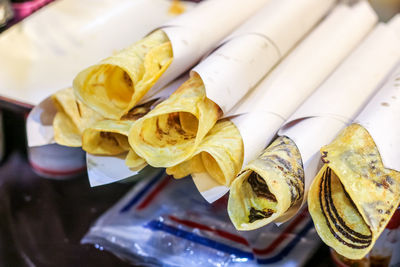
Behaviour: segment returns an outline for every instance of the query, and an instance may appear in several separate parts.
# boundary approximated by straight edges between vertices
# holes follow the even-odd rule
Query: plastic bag
[[[226,210],[227,196],[212,204],[207,203],[197,191],[191,179],[175,180],[162,171],[154,177],[148,177],[140,182],[121,200],[97,220],[81,242],[85,244],[90,243],[101,250],[105,249],[133,263],[148,266],[162,265],[175,266],[228,266],[253,266],[261,264],[276,266],[298,266],[303,264],[318,246],[320,241],[315,231],[307,209],[303,209],[295,218],[279,227],[274,224],[254,231],[240,232],[235,229],[230,221]]]

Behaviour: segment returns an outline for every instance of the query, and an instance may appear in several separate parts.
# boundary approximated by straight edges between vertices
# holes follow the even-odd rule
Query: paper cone
[[[324,145],[330,143],[340,130],[344,128],[352,120],[368,101],[385,77],[400,59],[400,39],[389,25],[379,24],[358,47],[321,86],[288,120],[279,132],[279,136],[286,136],[294,141],[301,154],[305,173],[305,192],[302,205],[306,200],[310,184],[318,171],[320,158],[319,149]],[[297,207],[288,212],[286,217],[280,219],[283,221],[289,219],[298,211]]]
[[[242,0],[208,0],[198,5],[192,10],[166,23],[158,28],[163,30],[170,40],[173,52],[173,61],[166,71],[147,94],[147,96],[152,96],[161,88],[187,70],[200,60],[206,53],[212,49],[244,21],[271,0],[254,0],[250,1]]]
[[[367,2],[361,2],[353,7],[342,5],[337,6],[328,17],[269,75],[255,89],[232,113],[243,114],[232,119],[242,135],[244,146],[244,165],[257,156],[273,138],[280,126],[333,71],[357,46],[370,31],[377,20],[376,14]],[[250,116],[253,122],[249,124]]]
[[[67,154],[71,154],[72,150],[68,147],[60,146],[55,144],[53,127],[52,125],[54,117],[57,111],[50,97],[48,97],[38,105],[34,107],[28,116],[26,124],[27,131],[28,147],[37,147],[52,144],[59,146],[57,152],[64,147]],[[124,179],[140,173],[141,172],[131,171],[125,164],[125,157],[99,156],[87,154],[87,164],[89,181],[92,186],[96,186],[110,183]],[[159,100],[154,105],[166,98],[180,86],[188,77],[187,73],[171,83],[161,90],[151,98],[147,99],[150,101],[157,99]],[[82,150],[78,149],[75,149],[77,158],[81,158]],[[82,163],[80,163],[80,167],[82,167]]]
[[[351,8],[344,5],[337,6],[328,17],[279,65],[242,101],[228,115],[241,114],[230,119],[237,127],[241,135],[244,145],[244,166],[261,152],[271,140],[284,122],[307,97],[312,93],[367,34],[376,22],[377,18],[374,12],[367,3],[363,2]],[[226,193],[229,189],[216,183],[210,176],[203,174],[193,174],[192,176],[197,187],[205,199],[210,202],[214,201]],[[322,63],[320,58],[326,58]]]
[[[400,129],[399,125],[400,119],[400,64],[396,69],[394,73],[363,110],[357,117],[354,122],[363,126],[369,133],[377,146],[384,165],[387,168],[400,171]]]
[[[285,0],[273,0],[236,31],[216,50],[192,70],[200,75],[205,87],[207,97],[217,104],[225,114],[230,111],[272,68],[300,40],[324,15],[332,5],[334,1],[306,0],[291,1]]]

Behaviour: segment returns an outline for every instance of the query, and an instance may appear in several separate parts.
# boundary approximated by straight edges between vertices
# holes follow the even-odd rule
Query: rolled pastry
[[[308,196],[309,210],[319,235],[325,243],[332,247],[340,254],[351,259],[361,259],[371,250],[380,234],[383,230],[400,203],[400,172],[384,167],[380,154],[373,139],[366,129],[358,124],[352,124],[342,131],[334,141],[328,145],[321,148],[323,166],[312,183]]]
[[[231,186],[228,207],[228,211],[230,218],[234,225],[238,230],[252,230],[266,225],[285,213],[289,208],[299,203],[302,199],[304,188],[304,173],[300,154],[293,141],[286,137],[279,137],[256,159],[248,164],[233,182]]]
[[[72,88],[67,88],[57,92],[50,97],[57,109],[57,112],[53,120],[54,138],[56,142],[61,145],[75,147],[79,147],[82,145],[81,138],[83,131],[98,121],[103,119],[103,117],[77,99],[76,99]]]
[[[233,179],[240,170],[243,162],[243,143],[239,133],[235,125],[230,120],[221,120],[213,127],[196,150],[190,159],[170,168],[167,168],[167,173],[174,176],[174,178],[182,178],[193,173],[209,173],[216,182],[221,185],[230,186]]]
[[[135,106],[138,102],[148,91],[166,70],[173,60],[172,48],[167,35],[161,30],[157,30],[131,46],[106,59],[102,60],[99,64],[91,66],[78,74],[74,80],[73,85],[76,94],[80,100],[99,113],[106,118],[113,119],[119,119]]]
[[[161,103],[144,117],[138,120],[132,127],[129,133],[129,142],[133,149],[152,166],[157,167],[171,167],[191,156],[200,142],[214,125],[221,115],[221,111],[217,105],[206,97],[203,83],[200,77],[194,73],[183,85],[167,99]]]

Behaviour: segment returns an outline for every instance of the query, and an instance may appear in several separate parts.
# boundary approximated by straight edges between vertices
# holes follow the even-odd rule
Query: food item
[[[351,259],[359,259],[365,256],[371,249],[400,203],[400,172],[385,168],[378,150],[373,139],[365,128],[358,124],[352,124],[342,131],[334,141],[321,149],[322,159],[324,165],[312,183],[308,197],[309,209],[319,234],[323,241],[333,248],[340,254]]]
[[[148,91],[165,71],[171,63],[173,58],[172,48],[168,38],[163,31],[157,30],[131,46],[108,58],[103,60],[98,64],[90,67],[80,72],[75,78],[73,83],[75,92],[79,99],[87,105],[105,117],[111,119],[119,119],[130,111]]]
[[[102,120],[87,128],[84,132],[82,138],[82,149],[89,153],[100,155],[116,155],[131,150],[128,140],[128,134],[131,127],[135,121],[147,114],[156,100],[152,100],[134,108],[121,118],[121,120]]]
[[[93,154],[102,155],[117,155],[129,151],[130,148],[127,137],[127,134],[133,122],[132,121],[124,120],[117,121],[111,120],[103,120],[98,122],[91,127],[85,130],[82,137],[82,149],[89,153]]]
[[[103,119],[102,116],[97,113],[75,98],[74,93],[72,88],[68,88],[59,91],[51,96],[53,102],[57,109],[57,112],[53,120],[54,136],[56,143],[66,146],[79,147],[82,145],[81,136],[84,130],[96,122]]]
[[[139,156],[145,159],[151,166],[158,167],[170,167],[178,164],[189,158],[194,152],[202,140],[221,116],[221,112],[218,106],[206,97],[204,86],[200,77],[196,73],[166,100],[161,103],[157,106],[145,116],[137,121],[132,127],[129,133],[129,143]]]
[[[147,166],[147,162],[142,158],[137,155],[134,150],[130,148],[127,155],[125,160],[125,164],[132,170],[135,171],[139,171],[143,169],[143,168]]]
[[[252,230],[264,226],[283,215],[287,210],[300,202],[303,196],[304,188],[304,175],[302,162],[300,154],[294,142],[288,138],[283,136],[278,138],[256,159],[248,164],[233,182],[231,186],[228,204],[228,211],[230,218],[234,225],[238,230]]]
[[[241,168],[243,160],[243,143],[239,133],[235,125],[228,120],[221,120],[213,127],[198,147],[191,158],[173,167],[167,168],[167,173],[174,176],[176,178],[181,178],[191,174],[202,173],[206,173],[212,177],[218,184],[222,185],[229,186]]]
[[[123,116],[121,120],[103,120],[96,123],[84,131],[82,138],[82,149],[89,153],[99,155],[116,155],[128,152],[126,159],[127,166],[134,170],[139,170],[148,164],[134,152],[130,146],[128,140],[128,133],[134,122],[148,113],[152,106],[158,99],[155,99],[132,109],[129,113]]]

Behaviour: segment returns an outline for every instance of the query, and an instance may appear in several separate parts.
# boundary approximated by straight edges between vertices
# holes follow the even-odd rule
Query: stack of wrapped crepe
[[[255,158],[270,141],[280,126],[295,110],[326,78],[362,40],[368,33],[376,22],[377,18],[374,12],[366,2],[362,2],[352,7],[341,5],[337,6],[328,17],[295,48],[293,52],[284,59],[231,113],[240,115],[217,123],[205,137],[195,151],[192,157],[177,165],[167,169],[167,173],[171,174],[178,178],[191,174],[199,190],[206,199],[211,202],[219,198],[228,191],[230,185],[244,164]],[[326,58],[321,62],[320,58]]]
[[[199,5],[191,11],[165,24],[131,46],[102,61],[98,64],[89,67],[78,74],[73,82],[75,97],[70,88],[67,92],[59,92],[53,97],[58,110],[54,120],[55,138],[57,143],[69,146],[82,146],[84,150],[91,154],[113,156],[128,152],[126,164],[134,170],[141,169],[146,163],[131,149],[127,140],[127,135],[130,128],[137,119],[146,114],[153,105],[152,101],[159,99],[159,94],[165,94],[165,87],[159,88],[191,66],[203,56],[206,52],[214,47],[235,28],[270,0],[257,0],[250,3],[243,0],[209,0]],[[156,87],[150,97],[143,99],[152,87]],[[202,38],[205,32],[210,33],[207,38]],[[168,69],[172,69],[167,75],[162,74]],[[214,30],[216,24],[224,25]],[[166,76],[158,83],[161,76]],[[227,5],[231,8],[226,12]],[[207,23],[203,22],[207,17]]]
[[[72,88],[67,88],[56,92],[51,98],[57,110],[57,112],[53,120],[54,136],[56,143],[66,146],[77,147],[82,146],[81,136],[82,136],[84,130],[103,118],[103,117],[88,107],[79,100],[76,99]]]
[[[309,209],[318,233],[324,242],[333,248],[340,254],[351,259],[359,259],[365,256],[371,249],[393,215],[400,203],[400,166],[399,162],[400,152],[400,129],[397,125],[400,120],[400,66],[393,75],[357,117],[354,123],[343,130],[332,143],[321,148],[321,152],[324,164],[312,183],[308,197]]]
[[[80,147],[88,153],[99,155],[117,155],[129,151],[128,155],[126,159],[127,166],[135,170],[139,170],[145,166],[145,161],[136,155],[129,145],[127,135],[132,123],[141,117],[148,113],[154,101],[150,101],[134,108],[120,120],[115,120],[105,119],[100,115],[75,98],[72,87],[59,91],[52,95],[51,98],[57,110],[53,120],[54,139],[57,144],[73,147]]]
[[[172,167],[190,158],[195,153],[196,149],[218,120],[238,103],[263,77],[323,16],[334,2],[330,0],[273,0],[248,21],[228,37],[222,45],[192,70],[191,78],[186,82],[168,99],[162,103],[132,126],[129,135],[129,143],[139,156],[143,158],[151,165],[157,167]]]
[[[400,58],[400,35],[396,33],[393,21],[389,25],[379,24],[357,48],[290,118],[279,132],[279,137],[255,160],[249,163],[232,185],[228,205],[228,211],[231,219],[236,228],[242,230],[249,230],[261,227],[273,221],[283,221],[291,217],[297,212],[300,205],[304,202],[311,183],[318,170],[319,159],[318,152],[320,147],[330,142],[345,125],[350,122],[368,100],[379,84]]]
[[[239,0],[207,0],[190,11],[163,25],[138,42],[114,55],[80,72],[74,80],[73,85],[77,97],[88,106],[106,118],[113,119],[119,119],[126,114],[146,95],[152,95],[185,71],[195,63],[208,51],[213,48],[234,29],[261,7],[270,0],[255,0],[251,1]]]

